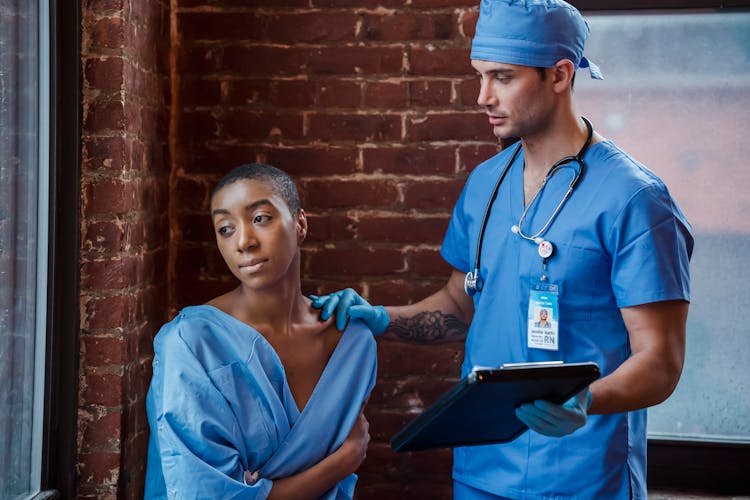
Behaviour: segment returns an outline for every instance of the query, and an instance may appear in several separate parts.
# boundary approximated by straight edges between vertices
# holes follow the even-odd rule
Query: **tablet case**
[[[592,362],[580,363],[543,362],[504,365],[496,369],[475,369],[420,415],[408,424],[391,439],[391,447],[398,452],[505,442],[512,440],[528,428],[515,417],[515,409],[522,403],[543,399],[561,404],[600,376],[598,364]]]

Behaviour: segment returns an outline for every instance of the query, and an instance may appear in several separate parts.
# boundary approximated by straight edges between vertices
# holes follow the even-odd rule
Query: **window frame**
[[[49,0],[50,22],[50,188],[48,285],[44,431],[42,457],[41,491],[35,498],[74,498],[76,489],[76,446],[79,334],[80,165],[81,110],[80,1],[70,4]],[[738,443],[681,441],[674,440],[648,439],[648,482],[650,488],[686,488],[728,494],[749,494],[750,488],[747,479],[750,466],[750,445]],[[571,0],[583,13],[624,10],[729,9],[750,8],[750,0],[703,1],[699,0],[664,0],[660,2],[643,0]],[[77,397],[62,397],[72,393]]]
[[[750,443],[718,442],[649,438],[647,448],[647,481],[650,489],[685,489],[727,495],[750,494],[750,483],[747,479],[750,474]],[[618,11],[652,11],[661,12],[679,10],[712,10],[721,11],[736,10],[747,11],[750,7],[750,0],[730,0],[716,1],[694,0],[571,0],[570,2],[585,14]]]
[[[583,12],[622,10],[664,10],[687,9],[713,9],[724,10],[738,8],[745,8],[750,7],[750,1],[746,0],[716,0],[712,1],[704,0],[665,0],[661,1],[647,0],[571,0],[570,3]]]
[[[50,155],[49,162],[49,220],[48,247],[46,369],[44,395],[44,422],[40,490],[34,500],[52,498],[74,498],[76,490],[78,373],[80,315],[79,310],[80,190],[81,88],[80,33],[81,19],[80,2],[69,3],[53,0],[49,0],[50,127],[49,132]]]

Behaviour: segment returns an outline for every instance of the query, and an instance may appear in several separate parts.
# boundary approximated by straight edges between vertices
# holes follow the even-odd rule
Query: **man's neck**
[[[525,173],[532,179],[541,179],[546,175],[552,165],[564,157],[577,155],[585,143],[588,135],[588,130],[583,120],[577,115],[570,114],[558,119],[552,119],[550,125],[538,133],[521,139],[524,151]]]

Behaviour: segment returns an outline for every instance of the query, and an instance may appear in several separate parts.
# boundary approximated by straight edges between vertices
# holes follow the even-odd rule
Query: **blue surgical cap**
[[[575,7],[561,0],[481,0],[479,16],[472,44],[471,59],[481,60],[536,67],[553,67],[559,60],[568,59],[573,62],[576,68],[588,67],[592,78],[604,79],[598,66],[583,56],[584,44],[590,32],[588,24]]]

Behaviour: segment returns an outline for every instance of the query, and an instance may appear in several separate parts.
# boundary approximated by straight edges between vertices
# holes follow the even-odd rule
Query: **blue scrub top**
[[[518,156],[500,188],[487,223],[482,250],[480,271],[485,286],[474,298],[475,313],[467,339],[462,374],[466,375],[474,366],[497,366],[503,363],[560,360],[567,362],[595,361],[606,377],[630,356],[628,336],[619,308],[665,300],[689,300],[689,261],[693,245],[692,229],[661,180],[653,173],[607,140],[591,146],[584,156],[586,167],[582,178],[543,237],[556,247],[546,264],[547,283],[558,285],[559,319],[559,351],[527,348],[527,321],[531,286],[539,283],[543,265],[535,244],[510,231],[523,213],[523,153]],[[455,449],[453,478],[475,488],[511,498],[565,498],[646,498],[646,409],[622,414],[590,415],[584,428],[562,438],[552,438],[528,431],[510,443]],[[473,269],[482,218],[493,188],[516,146],[512,146],[475,168],[456,205],[441,251],[446,261],[463,273]],[[523,226],[524,234],[534,234],[544,225],[564,195],[574,174],[573,168],[564,168],[550,178],[527,214]]]

